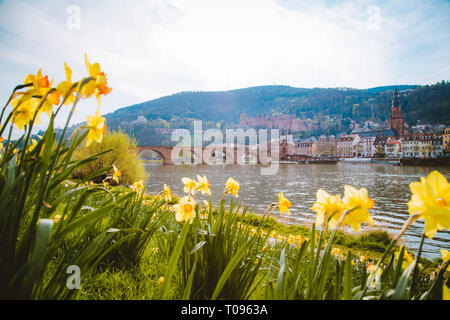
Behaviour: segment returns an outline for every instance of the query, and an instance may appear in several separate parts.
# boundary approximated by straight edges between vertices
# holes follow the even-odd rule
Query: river
[[[257,212],[264,212],[269,204],[278,200],[277,194],[281,191],[292,203],[291,216],[283,220],[288,223],[301,224],[305,223],[310,224],[315,221],[315,213],[310,209],[315,200],[317,189],[321,188],[331,194],[338,194],[343,197],[344,185],[348,184],[358,188],[364,187],[368,189],[369,196],[375,201],[375,206],[370,212],[375,221],[375,227],[387,229],[392,232],[398,232],[409,215],[407,205],[411,195],[409,188],[409,184],[414,181],[419,181],[421,176],[427,176],[432,170],[438,170],[450,181],[450,167],[397,166],[382,164],[349,164],[339,163],[335,165],[319,164],[280,164],[277,175],[260,175],[261,166],[249,164],[235,165],[171,165],[167,166],[146,164],[146,169],[150,172],[150,176],[146,184],[148,193],[156,193],[162,190],[164,183],[170,186],[172,192],[178,195],[183,195],[182,177],[195,178],[197,174],[206,175],[210,182],[213,201],[217,202],[222,192],[227,178],[232,177],[240,183],[239,198],[242,203]],[[450,230],[444,230],[436,233],[433,239],[426,238],[423,250],[423,255],[429,258],[439,257],[441,248],[450,249]],[[416,253],[424,226],[424,220],[419,220],[412,225],[405,235],[406,245]],[[363,230],[369,227],[363,225]]]

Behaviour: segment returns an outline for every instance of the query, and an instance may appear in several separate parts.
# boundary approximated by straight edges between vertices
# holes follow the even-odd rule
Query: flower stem
[[[410,297],[413,297],[416,289],[417,283],[417,277],[419,261],[421,255],[424,242],[425,238],[425,232],[422,233],[421,241],[419,247],[418,253],[415,264],[413,272],[411,287],[410,292]]]
[[[419,217],[420,213],[415,213],[411,215],[410,216],[406,222],[405,223],[402,229],[398,235],[394,238],[395,242],[399,242],[398,241],[405,233],[411,224],[415,222],[415,220]]]

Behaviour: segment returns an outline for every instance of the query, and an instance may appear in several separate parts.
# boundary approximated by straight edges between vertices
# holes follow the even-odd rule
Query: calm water
[[[432,167],[398,166],[378,164],[346,164],[338,163],[337,165],[291,164],[281,164],[277,175],[265,176],[260,174],[260,166],[248,164],[242,165],[182,165],[164,166],[146,165],[151,174],[147,184],[147,192],[154,193],[161,191],[165,183],[170,186],[173,192],[179,195],[183,194],[182,177],[196,178],[196,174],[206,175],[210,182],[213,199],[217,201],[221,194],[228,177],[232,177],[240,183],[239,197],[242,203],[259,212],[264,212],[269,204],[278,200],[277,194],[281,191],[292,202],[291,215],[287,222],[300,224],[315,222],[315,213],[309,209],[315,201],[315,195],[318,188],[322,188],[331,194],[339,194],[343,197],[344,185],[349,184],[357,188],[364,187],[368,189],[369,196],[374,199],[375,205],[371,212],[377,226],[398,231],[409,216],[406,203],[410,200],[409,182],[419,181],[421,176],[427,176],[432,170],[439,170],[448,180],[450,176],[450,167]],[[432,240],[426,238],[424,246],[424,255],[430,258],[440,257],[439,248],[450,248],[450,230],[445,230],[437,233]],[[412,249],[417,249],[423,228],[423,220],[418,220],[410,227],[405,237],[406,245]]]

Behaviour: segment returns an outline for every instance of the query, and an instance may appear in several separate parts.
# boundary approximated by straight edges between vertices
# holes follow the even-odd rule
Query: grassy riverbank
[[[82,288],[76,298],[81,299],[106,299],[110,300],[129,299],[153,299],[158,298],[160,283],[169,262],[170,257],[161,246],[162,242],[157,239],[166,232],[162,231],[161,233],[155,233],[154,238],[149,241],[141,258],[137,264],[131,264],[127,263],[119,267],[112,261],[102,265],[86,277]],[[239,230],[245,225],[251,233],[256,233],[256,228],[261,228],[261,233],[269,235],[262,248],[266,254],[255,277],[255,283],[259,283],[247,299],[264,299],[266,295],[264,281],[267,276],[266,268],[270,267],[271,262],[276,261],[282,250],[288,248],[298,251],[299,241],[308,241],[312,233],[311,226],[286,224],[273,217],[265,219],[259,214],[253,213],[237,214]],[[335,258],[337,262],[344,256],[352,255],[360,267],[379,260],[393,238],[386,230],[375,229],[362,232],[356,235],[337,231],[333,247],[338,253]],[[180,295],[184,290],[181,282],[174,278],[170,283],[167,299],[181,299]],[[421,262],[423,270],[422,276],[425,277],[441,263],[442,259],[432,261],[422,258]],[[170,217],[160,226],[160,230],[167,230],[174,221]],[[145,202],[157,201],[157,196],[145,196]],[[217,212],[218,208],[213,208],[212,212]],[[319,232],[315,230],[317,240]],[[355,282],[361,284],[356,278]]]

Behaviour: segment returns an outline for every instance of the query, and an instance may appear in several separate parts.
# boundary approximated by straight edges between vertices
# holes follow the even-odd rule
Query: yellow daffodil
[[[291,246],[293,244],[297,241],[296,240],[295,236],[291,235],[289,235],[288,242]]]
[[[228,193],[229,193],[237,197],[238,197],[238,191],[240,187],[240,185],[237,181],[230,177],[227,181],[226,183],[225,192]]]
[[[47,74],[46,76],[41,75],[43,70],[39,69],[36,75],[30,74],[27,75],[24,81],[24,84],[31,84],[25,92],[15,92],[13,96],[12,105],[16,104],[17,105],[33,98],[38,98],[43,96],[51,87]],[[40,102],[42,100],[34,99]]]
[[[75,100],[75,98],[74,91],[76,91],[76,87],[75,90],[72,90],[71,89],[73,85],[71,78],[72,74],[72,70],[68,67],[67,63],[64,63],[66,78],[68,80],[60,82],[57,87],[58,92],[62,95],[63,99],[67,94],[68,96],[66,100],[65,99],[64,105],[68,105],[72,104]],[[70,93],[68,92],[71,91]]]
[[[131,185],[131,189],[138,191],[142,191],[144,189],[143,180],[139,180],[141,181],[134,182],[132,186]]]
[[[25,101],[21,101],[20,99],[15,99],[11,101],[14,108],[14,113],[11,120],[16,126],[19,130],[23,130],[24,126],[29,124],[30,121],[32,121],[35,114],[39,105],[41,100],[37,99],[29,99]],[[39,125],[41,123],[39,113],[37,113],[35,119],[34,124]]]
[[[402,269],[404,269],[408,268],[409,265],[414,262],[414,259],[412,255],[405,249],[404,254],[402,265]],[[397,250],[396,258],[398,261],[400,254],[400,252],[403,246],[402,245],[398,251]]]
[[[100,112],[98,108],[94,116],[87,115],[87,125],[89,129],[89,132],[87,138],[86,146],[89,146],[92,141],[101,142],[103,138],[103,134],[105,133],[106,129],[105,118],[100,116]]]
[[[338,256],[341,252],[342,251],[338,248],[334,248],[331,250],[331,254],[334,256]]]
[[[164,282],[164,277],[161,276],[158,280],[157,283],[159,287],[163,287],[162,286]]]
[[[450,228],[450,185],[445,177],[437,171],[434,171],[429,174],[427,178],[421,177],[421,182],[412,182],[410,185],[410,189],[412,193],[411,199],[408,203],[409,212],[411,215],[415,214],[419,214],[418,219],[425,219],[425,226],[424,230],[425,234],[428,238],[433,238],[437,231]]]
[[[366,260],[368,259],[366,255],[365,256],[361,256],[360,259],[361,263],[362,262],[368,261]]]
[[[47,75],[43,76],[42,73],[42,69],[39,69],[36,75],[30,74],[27,75],[24,81],[24,84],[27,84],[31,83],[34,85],[24,94],[31,93],[37,95],[43,95],[51,86]]]
[[[311,208],[317,214],[316,219],[316,225],[320,226],[324,225],[328,223],[328,218],[331,227],[335,227],[337,223],[339,218],[344,210],[344,205],[339,195],[334,196],[330,195],[325,191],[321,189],[319,189],[316,194],[316,201]]]
[[[367,189],[363,188],[359,190],[351,186],[347,185],[345,187],[343,202],[346,210],[352,209],[352,211],[347,214],[343,220],[342,225],[350,225],[356,233],[358,232],[362,222],[366,222],[373,226],[374,222],[373,219],[370,215],[368,209],[373,208],[374,202],[368,195]]]
[[[443,295],[442,293],[443,300],[450,300],[450,289],[445,285],[443,285]]]
[[[101,96],[110,93],[112,89],[107,86],[107,81],[105,73],[101,71],[101,66],[97,63],[91,64],[88,59],[87,54],[85,54],[85,60],[86,68],[90,77],[96,78],[94,81],[90,81],[86,84],[85,84],[81,90],[81,95],[84,97],[89,97],[95,94],[99,107],[101,103]]]
[[[57,90],[53,89],[54,90],[51,89],[53,84],[53,78],[50,83],[48,88],[41,88],[41,95],[43,99],[46,94],[47,96],[40,109],[39,112],[46,112],[49,117],[51,117],[53,111],[53,107],[54,105],[58,105],[60,102],[60,94]],[[49,91],[52,90],[51,92]]]
[[[167,201],[171,201],[172,199],[172,195],[171,190],[165,183],[164,185],[164,189],[163,191],[165,200]]]
[[[185,221],[189,223],[192,223],[196,215],[195,208],[195,202],[191,197],[185,196],[181,198],[179,203],[174,205],[173,207],[175,211],[176,215],[175,214],[175,219],[179,222]]]
[[[289,207],[291,206],[291,202],[288,199],[283,196],[283,192],[280,192],[278,195],[279,199],[279,203],[278,206],[280,211],[280,215],[281,215],[286,212],[289,216],[290,214],[290,212]]]
[[[185,193],[192,194],[196,192],[198,185],[197,181],[194,180],[183,176],[182,181],[184,185],[184,189],[183,189]]]
[[[444,249],[440,249],[440,250],[442,257],[443,261],[446,262],[450,260],[450,253],[449,251]]]
[[[198,190],[203,194],[211,195],[210,186],[209,182],[206,177],[206,176],[201,177],[200,175],[197,175],[198,186]]]
[[[32,139],[31,145],[28,148],[28,152],[30,152],[35,149],[36,145],[37,147],[38,141],[36,139]],[[43,139],[41,138],[43,137],[38,135],[38,138],[41,139]]]
[[[110,184],[106,181],[103,181],[103,182],[104,187],[108,188],[106,187]]]
[[[116,183],[119,183],[119,177],[121,177],[121,171],[117,169],[117,168],[113,163],[113,175],[112,179],[116,181]]]

